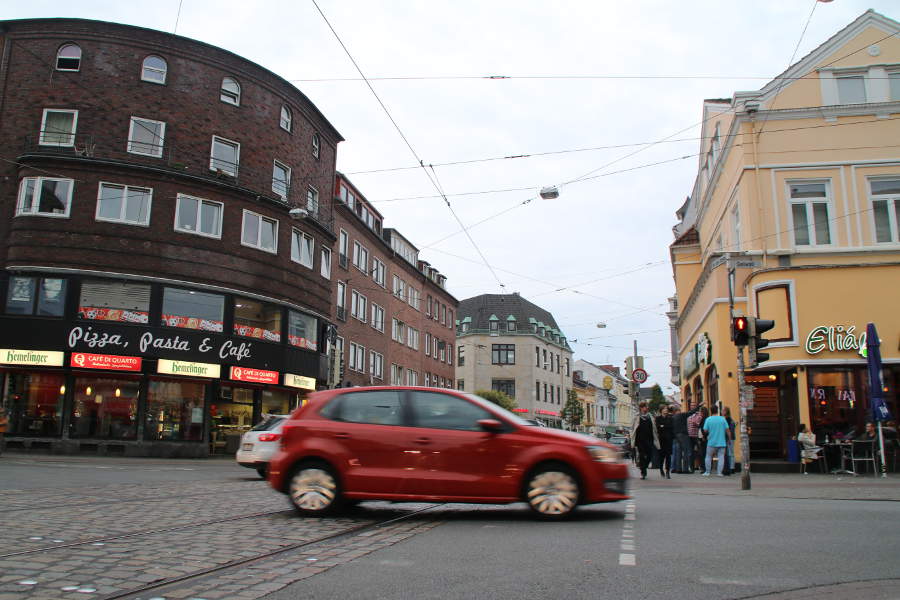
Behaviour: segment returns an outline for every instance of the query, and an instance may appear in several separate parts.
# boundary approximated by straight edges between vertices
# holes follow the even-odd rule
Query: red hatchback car
[[[315,392],[284,424],[281,450],[271,459],[268,480],[273,488],[285,494],[302,515],[320,515],[335,512],[343,503],[364,500],[429,501],[501,504],[524,501],[538,514],[547,518],[564,518],[579,505],[627,499],[628,468],[614,447],[590,436],[535,426],[479,396],[445,389],[405,387],[360,387]]]

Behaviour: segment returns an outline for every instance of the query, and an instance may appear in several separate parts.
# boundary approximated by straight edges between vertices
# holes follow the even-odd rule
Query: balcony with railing
[[[117,137],[43,131],[38,135],[27,135],[20,159],[47,157],[135,167],[165,172],[239,189],[269,200],[273,204],[302,209],[304,218],[313,219],[328,230],[333,232],[333,217],[329,207],[320,205],[317,194],[307,185],[290,183],[288,171],[276,169],[264,172],[240,166],[237,153],[231,154],[227,145],[214,146],[211,155],[199,155],[194,151],[184,151],[171,144],[156,144],[151,140],[142,140],[136,137],[126,142]]]

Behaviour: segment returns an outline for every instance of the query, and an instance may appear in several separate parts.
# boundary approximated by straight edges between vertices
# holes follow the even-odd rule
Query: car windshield
[[[273,429],[283,421],[284,421],[285,417],[280,415],[265,415],[262,421],[253,427],[250,431],[268,431]]]
[[[504,418],[517,425],[524,426],[534,426],[534,424],[497,405],[474,394],[468,393],[463,393],[462,395],[483,407],[494,412],[499,412]]]

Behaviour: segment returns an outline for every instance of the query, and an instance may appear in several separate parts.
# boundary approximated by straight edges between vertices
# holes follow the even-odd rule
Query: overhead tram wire
[[[316,0],[311,1],[339,43],[377,101],[397,131],[412,154],[419,163],[429,180],[444,200],[446,205],[455,219],[466,234],[470,242],[481,257],[485,265],[492,274],[501,288],[506,288],[494,270],[473,238],[464,225],[441,188],[440,184],[429,174],[424,162],[419,156],[371,84],[366,78],[361,69],[344,43],[319,6]]]

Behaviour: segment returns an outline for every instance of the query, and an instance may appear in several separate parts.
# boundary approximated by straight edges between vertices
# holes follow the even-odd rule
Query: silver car
[[[282,426],[289,415],[279,415],[269,414],[264,416],[263,420],[250,430],[243,434],[236,456],[237,463],[242,466],[255,469],[262,478],[266,478],[269,462],[272,456],[280,448]]]

